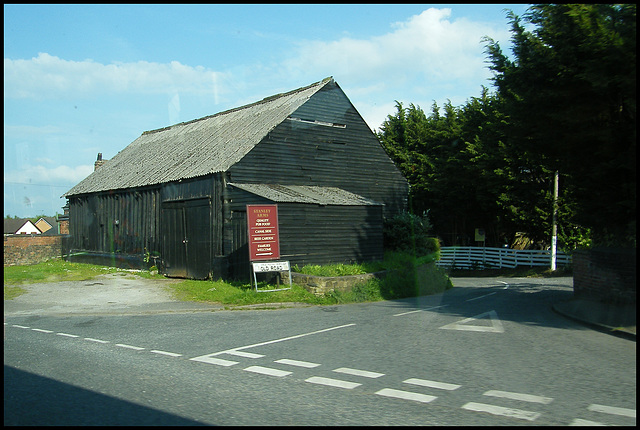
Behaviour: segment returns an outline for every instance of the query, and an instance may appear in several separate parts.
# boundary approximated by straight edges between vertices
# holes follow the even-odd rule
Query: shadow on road
[[[559,285],[548,285],[542,281],[510,278],[502,282],[485,279],[480,281],[485,285],[473,287],[473,280],[469,280],[469,285],[455,287],[441,294],[389,301],[400,309],[425,309],[440,306],[438,313],[453,315],[463,318],[471,318],[481,313],[478,309],[485,302],[489,303],[487,311],[499,307],[498,313],[500,320],[511,321],[527,325],[579,330],[588,328],[575,321],[566,318],[554,312],[552,308],[555,304],[568,301],[573,298],[573,291],[571,287]]]
[[[137,426],[183,426],[204,425],[195,421],[91,391],[4,365],[4,426],[62,425],[69,426],[89,426],[93,425],[108,426],[130,425]]]

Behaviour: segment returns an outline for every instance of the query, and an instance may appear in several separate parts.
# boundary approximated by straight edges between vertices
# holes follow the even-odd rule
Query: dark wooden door
[[[163,203],[162,212],[163,243],[165,268],[165,275],[173,277],[179,277],[197,279],[205,279],[209,277],[212,269],[211,255],[212,243],[211,208],[210,199],[196,199],[184,201],[168,202]]]

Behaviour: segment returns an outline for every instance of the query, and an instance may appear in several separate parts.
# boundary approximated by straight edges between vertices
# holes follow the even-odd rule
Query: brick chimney
[[[96,170],[101,166],[108,160],[103,160],[102,157],[102,153],[98,153],[97,158],[97,159],[94,164],[94,171]]]

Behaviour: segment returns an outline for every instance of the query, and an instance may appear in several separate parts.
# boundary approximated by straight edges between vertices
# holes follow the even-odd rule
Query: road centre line
[[[101,343],[105,344],[110,342],[108,341],[103,340],[87,337],[83,338],[88,341],[97,342],[97,343]]]
[[[465,302],[473,301],[496,294],[496,292],[492,292],[481,296],[465,300]],[[495,281],[505,285],[506,286],[501,289],[508,289],[510,285],[506,282],[502,281]]]
[[[124,344],[117,344],[115,345],[119,347],[126,348],[136,350],[143,350],[146,348],[140,347]]]
[[[192,358],[191,360],[209,362],[206,360],[202,359],[208,357],[213,357],[219,355],[224,354],[241,355],[237,352],[244,349],[246,349],[286,341],[303,337],[311,335],[330,331],[348,327],[357,325],[354,323],[350,323],[352,324],[348,324],[329,328],[301,334],[273,340],[254,344],[230,349],[200,356]],[[240,353],[243,354],[251,354],[249,353]]]
[[[383,396],[416,401],[424,403],[428,403],[438,398],[437,397],[423,394],[387,388],[377,391],[375,394]]]
[[[158,350],[151,350],[151,352],[158,354],[166,355],[176,357],[183,356],[180,354]],[[123,344],[115,344],[116,346],[136,350],[143,350],[146,348]],[[83,339],[90,341],[105,344],[110,342],[108,341],[87,337]],[[59,332],[55,335],[73,338],[77,338],[80,336],[61,332]],[[46,333],[53,333],[53,330],[48,330],[36,328],[31,328],[31,330]],[[14,327],[23,328],[29,328],[29,327],[17,325],[13,324]],[[246,353],[248,357],[251,353]]]
[[[403,381],[405,383],[422,386],[446,390],[453,390],[457,389],[461,387],[461,385],[446,383],[434,381],[426,380],[415,378],[411,378]]]
[[[553,398],[546,397],[528,394],[510,392],[494,390],[491,390],[484,393],[482,395],[504,398],[529,402],[547,404],[551,403],[553,400]]]
[[[30,329],[30,327],[26,326],[19,325],[15,324],[11,325],[14,327],[25,329]]]
[[[470,402],[462,406],[463,409],[479,412],[486,412],[494,415],[498,415],[531,421],[533,421],[538,418],[541,414],[537,412],[533,412],[510,408],[472,402]]]
[[[285,341],[299,338],[311,335],[330,331],[338,329],[352,326],[357,325],[354,323],[344,325],[315,331],[307,333],[296,335],[274,340],[259,343],[242,347],[236,348],[229,350],[220,352],[225,353],[231,351],[237,351],[242,349],[246,349],[254,347],[267,345],[269,344],[281,342]]]
[[[357,369],[345,368],[340,368],[332,370],[335,372],[353,375],[356,376],[360,376],[370,378],[378,378],[385,375],[383,373],[379,373],[375,372],[361,370]]]
[[[392,315],[395,316],[401,316],[414,313],[422,312],[422,310],[420,309],[418,310],[410,311],[398,314]]]
[[[170,356],[175,357],[179,357],[183,355],[181,354],[175,353],[159,350],[151,350],[150,352],[158,354]]]
[[[447,305],[440,305],[438,306],[432,307],[424,309],[420,309],[412,311],[405,312],[393,315],[394,316],[401,316],[414,313],[420,312],[427,311],[444,307],[449,306]]]
[[[623,416],[634,418],[636,418],[636,409],[631,409],[594,404],[592,404],[587,409],[591,411],[604,413]]]
[[[477,297],[471,299],[465,300],[467,302],[480,299],[486,297],[496,294],[496,292],[491,292],[493,293],[490,293]]]

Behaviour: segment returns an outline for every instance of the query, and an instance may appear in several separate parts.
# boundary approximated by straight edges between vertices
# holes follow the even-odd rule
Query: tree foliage
[[[507,57],[493,39],[484,39],[496,92],[492,95],[485,87],[479,97],[473,97],[459,108],[447,103],[441,108],[434,104],[429,114],[411,103],[407,108],[396,101],[396,113],[387,117],[378,134],[383,146],[411,184],[412,211],[419,214],[428,210],[435,232],[448,244],[471,244],[474,228],[484,227],[492,244],[508,243],[518,231],[523,231],[538,242],[550,241],[554,171],[560,171],[559,236],[568,249],[589,243],[591,236],[598,243],[635,243],[635,5],[533,5],[521,19],[510,12],[507,16],[511,25],[514,60]]]
[[[390,219],[385,220],[383,230],[385,251],[389,251],[408,252],[415,256],[420,257],[429,255],[439,251],[439,241],[435,238],[430,236],[431,224],[427,214],[419,216],[406,212],[397,215]]]
[[[572,212],[572,221],[592,230],[596,241],[602,244],[635,242],[636,42],[636,6],[604,4],[546,4],[532,6],[522,19],[510,13],[514,60],[509,60],[494,41],[487,39],[487,50],[494,73],[494,83],[509,115],[509,146],[523,154],[543,169],[560,172]],[[526,23],[534,26],[533,30],[526,30]]]

